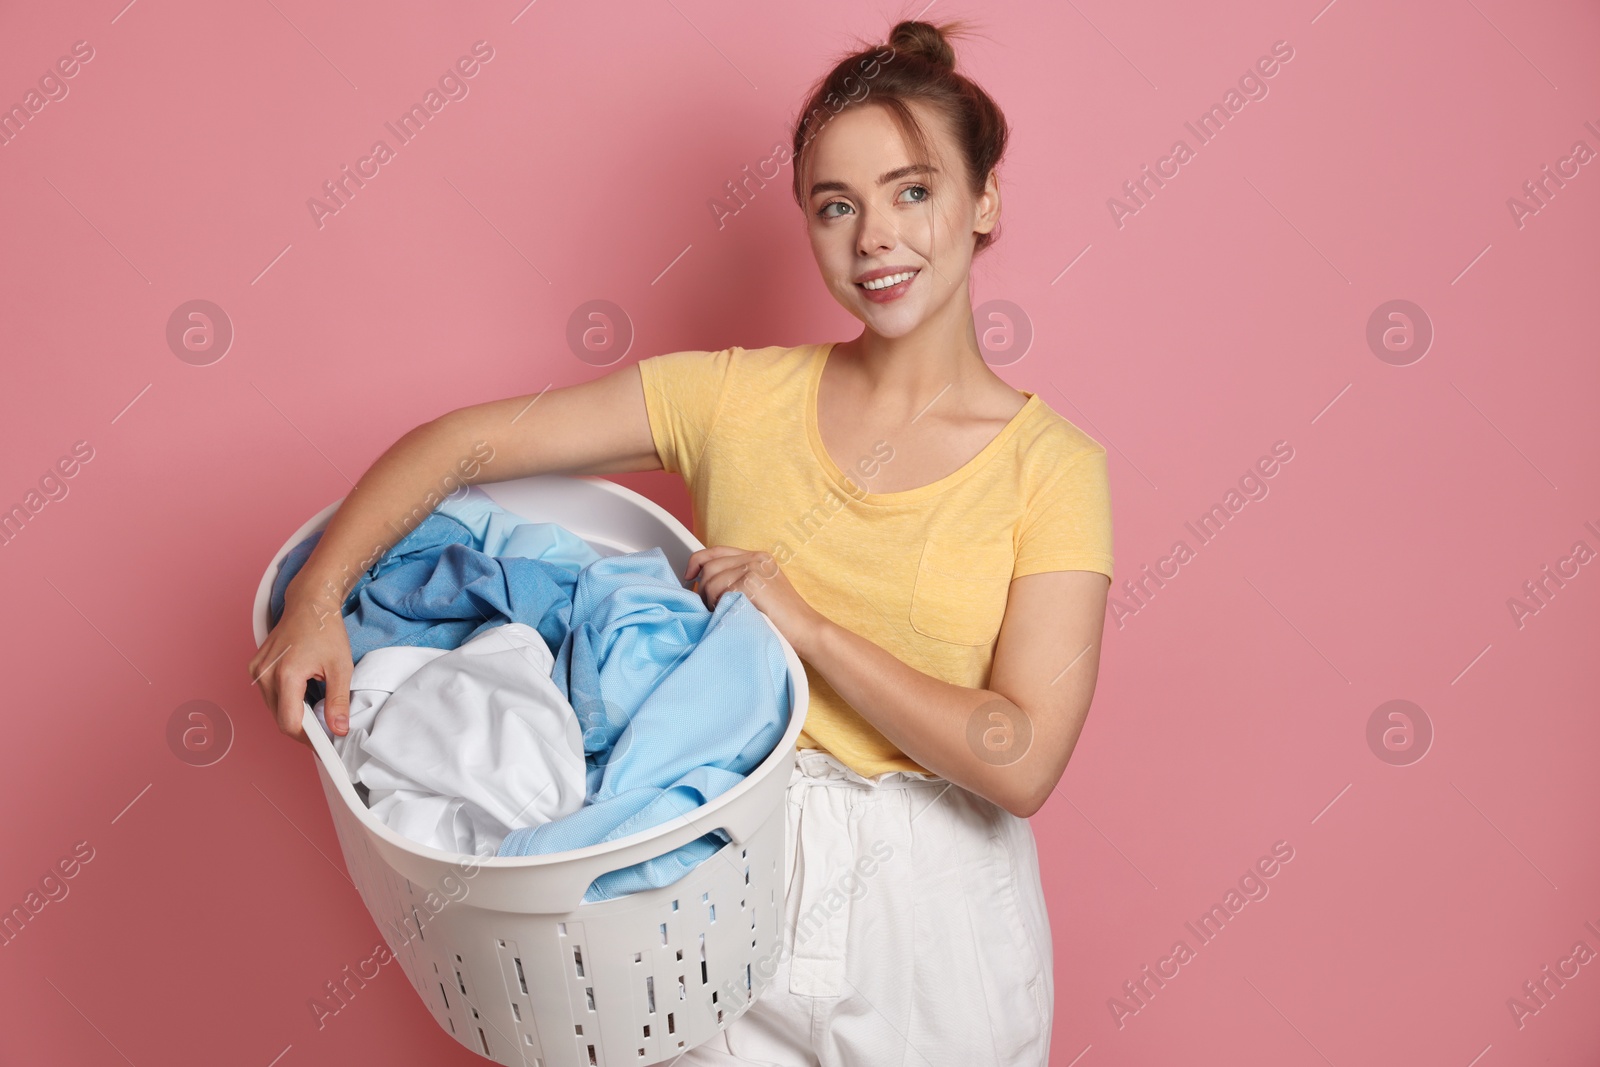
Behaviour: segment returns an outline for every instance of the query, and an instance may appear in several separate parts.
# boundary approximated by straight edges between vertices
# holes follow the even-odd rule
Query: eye
[[[917,203],[926,202],[931,195],[930,191],[925,186],[919,185],[912,185],[903,190],[901,195],[914,191],[918,191],[923,195],[910,202]]]
[[[840,215],[832,214],[828,214],[828,209],[836,206],[847,208],[851,206],[845,201],[832,201],[822,207],[817,213],[818,217],[826,219],[836,218]]]

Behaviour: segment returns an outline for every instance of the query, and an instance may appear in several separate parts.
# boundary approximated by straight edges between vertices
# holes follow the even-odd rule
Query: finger
[[[711,560],[735,553],[741,553],[745,550],[733,546],[713,545],[695,551],[690,555],[685,574],[685,580],[694,578],[697,572],[703,565]]]
[[[717,576],[725,571],[730,564],[725,555],[705,558],[699,561],[699,572],[691,579],[691,584],[696,586],[704,599]]]
[[[252,669],[251,680],[253,685],[257,687],[268,709],[275,712],[277,695],[276,686],[276,680],[268,669],[265,674],[261,673],[265,668],[262,663],[252,663]]]
[[[742,581],[749,569],[748,563],[743,561],[730,561],[720,565],[716,572],[704,586],[702,591],[709,608],[714,611],[723,594]]]
[[[327,672],[326,691],[324,702],[324,717],[330,729],[336,734],[342,736],[348,733],[349,727],[350,681],[352,670],[351,665],[341,660],[335,662]]]
[[[258,651],[247,663],[247,673],[252,687],[257,687],[266,700],[265,688],[259,686],[259,679],[258,672],[260,663],[262,659],[262,650]],[[272,706],[271,700],[266,699],[269,710]]]
[[[273,669],[293,645],[280,649],[276,648],[279,643],[270,634],[268,639],[251,662],[251,682],[258,686],[269,709],[275,709],[277,702],[277,680]]]
[[[277,693],[276,698],[276,712],[280,731],[290,736],[303,738],[303,706],[305,683],[310,676],[309,672],[285,661],[280,661],[276,674]]]

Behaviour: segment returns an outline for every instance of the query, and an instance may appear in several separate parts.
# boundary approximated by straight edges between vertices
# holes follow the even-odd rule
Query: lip
[[[910,267],[895,267],[875,270],[863,275],[855,284],[865,298],[875,303],[884,304],[898,299],[906,294],[920,275],[920,268]],[[887,288],[872,290],[861,288],[861,282],[908,271],[913,272],[912,277]]]

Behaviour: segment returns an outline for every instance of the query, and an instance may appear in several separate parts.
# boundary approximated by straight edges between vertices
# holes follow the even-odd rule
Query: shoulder
[[[740,394],[746,404],[760,407],[762,402],[787,402],[804,389],[826,346],[819,344],[773,345],[754,348],[735,347],[722,353],[727,362],[727,376],[732,390]]]
[[[825,346],[805,344],[796,346],[779,345],[751,348],[735,345],[716,350],[686,350],[666,352],[641,359],[640,364],[651,363],[656,370],[681,369],[689,370],[714,367],[756,374],[777,372],[803,364],[809,364]]]
[[[1095,438],[1050,406],[1041,393],[1037,398],[1034,414],[1019,430],[1017,443],[1019,464],[1025,473],[1027,482],[1035,486],[1050,482],[1065,469],[1079,464],[1085,460],[1105,456],[1106,450]]]
[[[780,374],[809,366],[819,359],[827,344],[807,343],[798,345],[774,345],[757,348],[740,349],[741,361],[748,373],[757,375],[764,374]]]

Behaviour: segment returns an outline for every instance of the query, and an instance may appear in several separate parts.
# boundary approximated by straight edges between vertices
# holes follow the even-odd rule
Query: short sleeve
[[[716,351],[681,351],[649,357],[638,362],[651,434],[663,468],[691,480],[714,427],[725,396],[738,348]]]
[[[1092,570],[1113,578],[1111,513],[1105,449],[1097,447],[1082,452],[1067,462],[1034,493],[1018,529],[1013,577],[1058,570]]]

